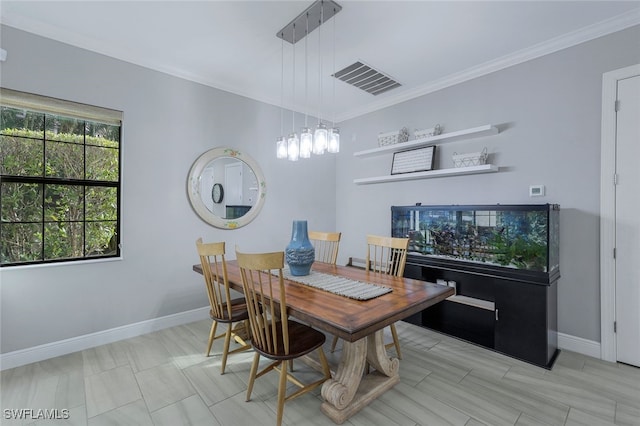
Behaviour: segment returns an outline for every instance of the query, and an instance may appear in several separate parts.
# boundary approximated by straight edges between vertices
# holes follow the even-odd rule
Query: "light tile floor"
[[[253,352],[230,355],[226,374],[220,375],[220,340],[215,342],[211,357],[204,356],[211,321],[205,320],[3,371],[0,377],[1,425],[168,425],[247,426],[275,424],[277,373],[268,374],[257,380],[250,403],[245,401],[247,379]],[[344,424],[365,426],[420,425],[518,425],[640,425],[640,369],[622,364],[614,364],[566,351],[561,353],[552,370],[546,370],[422,328],[401,322],[397,326],[403,350],[403,359],[400,363],[401,382]],[[284,421],[285,425],[334,425],[320,410],[320,389],[285,404]],[[51,421],[15,420],[7,418],[7,409],[69,409],[69,419]],[[316,373],[298,361],[295,368],[305,381],[318,377]],[[330,362],[336,365],[340,353],[328,354]]]

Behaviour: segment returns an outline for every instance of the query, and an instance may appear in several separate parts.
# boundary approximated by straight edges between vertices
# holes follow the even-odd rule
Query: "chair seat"
[[[222,323],[227,323],[241,321],[248,319],[248,314],[246,301],[243,296],[242,298],[231,299],[231,318],[228,317],[227,305],[223,303],[223,317],[218,317],[214,315],[213,310],[210,310],[210,318]]]
[[[324,344],[326,337],[323,333],[308,326],[288,319],[289,343],[289,354],[285,354],[283,345],[282,332],[282,328],[277,326],[277,336],[278,346],[275,351],[268,351],[258,346],[256,342],[252,340],[252,345],[257,352],[266,357],[275,360],[285,360],[297,358],[313,351]]]

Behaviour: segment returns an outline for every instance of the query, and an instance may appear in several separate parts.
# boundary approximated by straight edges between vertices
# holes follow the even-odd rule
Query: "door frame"
[[[615,103],[617,99],[617,84],[619,80],[629,78],[640,74],[640,64],[630,66],[609,72],[603,74],[602,103],[601,148],[600,223],[600,266],[601,320],[601,359],[613,362],[617,362],[616,335],[614,331],[614,323],[616,318],[615,301],[616,266],[613,254],[616,245],[615,236],[615,190],[614,177],[616,170],[616,118]]]

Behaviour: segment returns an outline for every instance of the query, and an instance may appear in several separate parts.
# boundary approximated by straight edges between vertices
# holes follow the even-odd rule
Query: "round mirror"
[[[263,174],[257,163],[249,156],[237,150],[225,147],[218,147],[205,152],[194,163],[189,172],[187,192],[191,205],[200,218],[206,222],[216,227],[226,229],[234,229],[247,225],[255,218],[263,206],[266,194],[266,186]]]

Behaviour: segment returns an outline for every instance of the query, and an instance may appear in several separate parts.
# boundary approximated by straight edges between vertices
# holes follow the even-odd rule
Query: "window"
[[[0,266],[8,266],[113,257],[120,256],[121,131],[122,112],[19,92],[2,88],[0,92]]]

